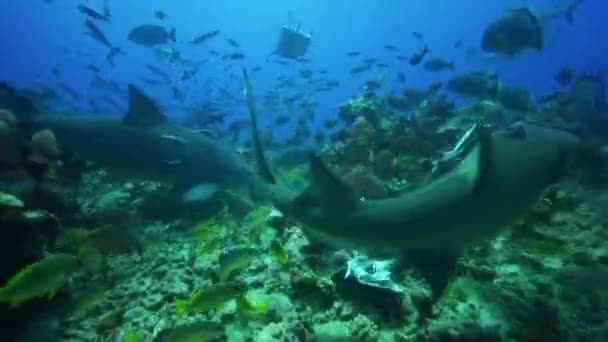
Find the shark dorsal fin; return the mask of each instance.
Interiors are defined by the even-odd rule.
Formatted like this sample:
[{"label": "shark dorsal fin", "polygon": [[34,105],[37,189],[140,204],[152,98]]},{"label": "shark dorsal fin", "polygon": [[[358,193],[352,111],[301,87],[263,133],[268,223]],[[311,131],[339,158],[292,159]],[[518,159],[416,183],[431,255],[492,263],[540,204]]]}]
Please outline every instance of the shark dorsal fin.
[{"label": "shark dorsal fin", "polygon": [[499,157],[503,159],[506,147],[501,145],[505,143],[505,139],[509,140],[522,141],[528,139],[528,133],[525,124],[520,121],[508,127],[497,132],[492,133],[487,126],[481,126],[478,132],[478,146],[474,160],[474,164],[473,181],[474,190],[478,190],[483,184],[487,184],[488,177],[496,171],[492,169],[497,167],[495,158]]},{"label": "shark dorsal fin", "polygon": [[474,189],[477,191],[485,181],[492,165],[492,160],[494,151],[493,144],[493,139],[490,130],[482,125],[478,131],[479,147],[477,154],[477,164],[475,177],[474,184]]},{"label": "shark dorsal fin", "polygon": [[327,165],[326,166],[318,155],[311,153],[309,157],[309,165],[311,178],[311,182],[306,190],[296,198],[293,205],[302,206],[307,206],[313,203],[321,204],[323,209],[330,209],[332,214],[338,214],[345,211],[354,209],[358,203],[357,198],[353,190],[331,171]]},{"label": "shark dorsal fin", "polygon": [[167,122],[167,118],[160,110],[156,102],[147,96],[140,90],[131,83],[128,87],[129,91],[129,106],[127,114],[123,118],[123,122],[125,125],[147,127],[162,124]]}]

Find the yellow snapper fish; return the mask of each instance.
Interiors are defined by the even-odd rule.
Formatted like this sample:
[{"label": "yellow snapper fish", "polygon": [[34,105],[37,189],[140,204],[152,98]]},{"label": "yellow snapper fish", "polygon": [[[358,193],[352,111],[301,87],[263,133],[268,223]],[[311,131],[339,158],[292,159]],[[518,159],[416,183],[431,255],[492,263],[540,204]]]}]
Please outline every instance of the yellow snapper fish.
[{"label": "yellow snapper fish", "polygon": [[164,329],[154,338],[153,342],[204,342],[214,340],[225,336],[225,328],[221,323],[208,320],[204,320],[186,324],[171,328]]},{"label": "yellow snapper fish", "polygon": [[255,255],[256,250],[252,248],[234,248],[229,250],[223,251],[218,257],[219,270],[218,273],[219,282],[222,283],[226,282],[233,274],[240,270],[246,269],[248,266],[251,260]]},{"label": "yellow snapper fish", "polygon": [[102,286],[94,286],[89,289],[83,294],[75,300],[75,312],[80,314],[85,315],[92,311],[105,300],[106,296],[106,288]]},{"label": "yellow snapper fish", "polygon": [[240,284],[235,283],[213,284],[202,290],[197,291],[187,300],[177,299],[175,303],[177,317],[191,313],[196,313],[205,312],[211,309],[219,309],[227,302],[241,294],[243,290]]},{"label": "yellow snapper fish", "polygon": [[139,342],[143,341],[142,334],[138,331],[132,329],[128,329],[124,334],[122,340],[122,342]]},{"label": "yellow snapper fish", "polygon": [[287,250],[276,241],[272,241],[270,248],[270,252],[272,259],[276,262],[281,265],[285,265],[288,263],[289,259]]},{"label": "yellow snapper fish", "polygon": [[236,301],[238,314],[243,318],[250,318],[260,314],[264,314],[268,312],[268,307],[267,303],[261,302],[252,302],[244,294],[237,297]]},{"label": "yellow snapper fish", "polygon": [[39,261],[25,267],[12,277],[9,280],[5,286],[0,289],[0,302],[8,302],[11,308],[16,307],[23,303],[42,296],[48,295],[49,300],[53,298],[58,291],[78,268],[78,261],[76,257],[68,254],[55,254],[46,257]]}]

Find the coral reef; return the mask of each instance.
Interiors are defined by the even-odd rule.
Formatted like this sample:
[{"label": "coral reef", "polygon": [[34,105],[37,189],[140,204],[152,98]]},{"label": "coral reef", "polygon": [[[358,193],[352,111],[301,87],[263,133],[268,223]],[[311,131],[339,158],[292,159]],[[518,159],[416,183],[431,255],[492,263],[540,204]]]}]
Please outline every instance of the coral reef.
[{"label": "coral reef", "polygon": [[[257,205],[241,193],[214,188],[212,194],[199,201],[184,201],[185,188],[149,181],[116,181],[104,169],[84,173],[82,185],[63,194],[76,204],[77,215],[42,210],[24,197],[0,191],[0,225],[9,232],[11,239],[3,239],[1,280],[6,280],[24,266],[42,258],[42,251],[69,253],[79,258],[81,269],[58,294],[54,301],[38,300],[26,304],[26,309],[6,313],[13,324],[36,312],[40,316],[22,328],[25,340],[104,341],[155,341],[179,328],[221,328],[225,335],[217,340],[240,341],[600,341],[608,339],[605,284],[608,280],[608,254],[605,216],[593,205],[602,201],[566,187],[555,187],[541,201],[500,236],[470,248],[460,255],[446,287],[439,292],[412,261],[413,254],[389,263],[382,256],[354,254],[350,250],[334,248],[324,236],[316,236],[274,208]],[[431,170],[434,158],[449,148],[471,124],[483,121],[499,128],[507,123],[506,111],[525,107],[523,103],[476,102],[458,109],[434,91],[422,92],[409,89],[384,101],[370,92],[348,101],[340,109],[340,116],[347,125],[336,133],[337,141],[326,145],[321,154],[362,200],[385,199],[434,180]],[[276,154],[281,168],[277,176],[299,190],[308,186],[306,168],[300,165],[307,155],[299,149]],[[31,141],[46,154],[53,155],[54,137],[44,132]],[[222,298],[204,298],[212,292]],[[205,309],[196,310],[195,302]]]},{"label": "coral reef", "polygon": [[[539,214],[535,209],[512,229],[486,244],[475,246],[460,258],[456,274],[442,294],[432,294],[427,281],[406,265],[392,268],[392,286],[378,286],[346,277],[348,260],[358,260],[308,240],[305,233],[272,208],[258,208],[238,223],[228,215],[195,226],[197,238],[191,238],[194,231],[182,228],[177,221],[168,225],[135,222],[139,237],[144,240],[162,234],[164,242],[152,248],[146,243],[140,250],[125,248],[110,250],[103,246],[104,238],[96,232],[102,228],[82,231],[104,253],[105,266],[94,272],[82,272],[69,283],[63,294],[69,294],[63,310],[47,312],[60,318],[53,327],[53,333],[68,341],[91,341],[120,339],[129,334],[136,334],[144,341],[151,340],[162,331],[202,320],[222,322],[228,341],[295,341],[349,339],[362,341],[481,341],[591,340],[604,337],[603,323],[608,313],[600,304],[605,298],[606,292],[599,284],[608,278],[608,250],[594,241],[605,234],[601,217],[580,198],[564,190],[549,193],[545,203],[552,203]],[[220,259],[233,251],[226,246],[254,247],[258,252],[248,255],[247,262],[233,269],[231,279],[244,283],[243,294],[252,307],[264,308],[246,315],[234,299],[215,310],[182,316],[176,315],[174,301],[213,283],[225,262]],[[136,202],[141,193],[132,198],[123,194],[124,184],[104,193],[93,202],[109,209],[126,198]],[[277,243],[287,252],[284,260],[277,259],[271,251]],[[357,273],[364,272],[375,263],[373,258],[363,263],[349,264],[360,268]],[[9,196],[9,201],[20,211],[19,202]],[[109,241],[119,240],[115,232],[108,235]]]}]

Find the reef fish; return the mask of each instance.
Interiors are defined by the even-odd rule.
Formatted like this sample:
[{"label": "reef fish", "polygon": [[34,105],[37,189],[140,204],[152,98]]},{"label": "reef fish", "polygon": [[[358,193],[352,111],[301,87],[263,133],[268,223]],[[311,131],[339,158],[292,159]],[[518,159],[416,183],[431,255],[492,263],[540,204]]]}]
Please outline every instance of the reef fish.
[{"label": "reef fish", "polygon": [[454,76],[447,82],[447,90],[461,96],[479,98],[481,99],[496,98],[500,85],[497,74],[479,71],[474,71]]},{"label": "reef fish", "polygon": [[505,10],[500,16],[490,22],[485,29],[482,37],[481,46],[484,51],[507,55],[511,57],[527,49],[534,49],[538,51],[542,50],[544,46],[544,24],[551,20],[564,16],[569,23],[573,22],[574,13],[580,6],[584,0],[572,0],[564,5],[557,6],[543,13],[538,12],[526,7]]},{"label": "reef fish", "polygon": [[110,17],[100,13],[94,10],[87,6],[81,4],[77,7],[79,11],[83,13],[89,17],[93,19],[108,22],[110,22]]},{"label": "reef fish", "polygon": [[539,18],[528,8],[519,8],[505,11],[502,15],[489,24],[484,31],[482,39],[481,46],[484,51],[489,52],[504,54],[508,56],[513,56],[522,51],[528,49],[542,50],[544,45],[544,37],[543,26]]},{"label": "reef fish", "polygon": [[225,328],[221,323],[207,320],[203,320],[174,327],[165,329],[160,332],[153,340],[155,342],[200,342],[211,341],[225,337]]},{"label": "reef fish", "polygon": [[176,42],[176,32],[174,27],[168,31],[162,26],[153,24],[147,24],[145,25],[141,25],[136,27],[131,30],[128,36],[129,40],[135,43],[146,46],[151,47],[158,45],[163,44],[169,43],[171,41]]},{"label": "reef fish", "polygon": [[190,44],[197,45],[201,44],[219,35],[220,31],[219,30],[215,30],[203,34],[195,38],[190,41]]},{"label": "reef fish", "polygon": [[247,268],[255,254],[255,250],[251,248],[235,248],[227,251],[223,251],[218,257],[219,269],[218,276],[220,284],[226,282],[234,272]]},{"label": "reef fish", "polygon": [[202,290],[197,291],[187,300],[177,299],[175,303],[177,317],[190,313],[200,313],[205,312],[211,309],[219,309],[227,302],[241,295],[242,291],[242,287],[236,283],[213,284]]},{"label": "reef fish", "polygon": [[78,268],[78,261],[76,257],[68,254],[55,254],[46,257],[39,261],[27,266],[11,277],[5,286],[0,289],[0,302],[8,302],[11,307],[16,307],[29,300],[47,295],[51,300],[59,290],[66,282],[71,274],[73,274]]},{"label": "reef fish", "polygon": [[413,66],[420,64],[423,59],[429,51],[427,45],[425,45],[422,49],[413,55],[411,57],[409,60],[409,64]]},{"label": "reef fish", "polygon": [[449,62],[441,58],[433,58],[426,61],[423,66],[425,70],[435,72],[437,72],[445,70],[453,70],[455,66],[453,61],[449,61]]}]

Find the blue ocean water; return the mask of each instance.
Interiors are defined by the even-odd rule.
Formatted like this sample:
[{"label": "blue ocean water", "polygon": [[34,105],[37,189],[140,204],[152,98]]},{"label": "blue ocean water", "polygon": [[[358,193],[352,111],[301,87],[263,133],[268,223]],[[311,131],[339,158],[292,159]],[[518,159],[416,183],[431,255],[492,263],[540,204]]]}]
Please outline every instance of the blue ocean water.
[{"label": "blue ocean water", "polygon": [[[419,88],[450,76],[447,72],[434,74],[395,59],[395,53],[382,48],[387,44],[396,46],[400,55],[410,56],[421,48],[421,42],[412,35],[413,31],[423,34],[430,50],[429,57],[436,56],[455,61],[457,73],[472,70],[492,70],[497,72],[504,83],[524,86],[539,95],[556,89],[555,73],[565,65],[577,72],[605,71],[608,49],[601,39],[608,31],[608,24],[604,19],[608,13],[608,7],[600,1],[587,0],[576,12],[573,25],[562,18],[550,22],[546,27],[546,47],[541,53],[527,52],[515,58],[491,57],[479,51],[481,36],[485,26],[505,9],[526,5],[539,11],[550,9],[567,1],[503,1],[499,3],[479,1],[471,2],[433,0],[420,2],[391,0],[372,2],[362,0],[348,1],[260,1],[255,3],[236,0],[207,2],[199,1],[106,1],[113,15],[112,24],[98,24],[111,43],[122,48],[126,55],[117,57],[116,67],[112,67],[103,60],[108,49],[84,34],[84,15],[76,9],[77,4],[83,3],[101,11],[104,1],[24,1],[0,3],[0,30],[3,34],[3,45],[1,78],[23,88],[39,83],[52,87],[63,83],[83,96],[79,99],[65,98],[67,104],[57,103],[57,107],[72,107],[78,111],[91,112],[88,100],[101,96],[100,91],[89,87],[91,75],[82,65],[89,63],[98,65],[104,78],[119,83],[124,90],[127,82],[139,84],[169,110],[168,114],[178,117],[183,114],[181,107],[197,104],[206,92],[222,87],[228,89],[234,97],[241,95],[238,77],[240,68],[261,65],[275,48],[280,26],[290,23],[312,33],[313,38],[305,66],[315,70],[326,69],[328,78],[340,81],[340,86],[331,92],[315,95],[314,100],[320,102],[319,117],[331,116],[337,105],[356,93],[365,81],[387,73],[387,88],[398,86],[393,75],[402,71],[407,77],[407,85]],[[167,86],[142,86],[141,77],[146,75],[145,64],[153,62],[176,75],[180,71],[157,60],[151,49],[134,44],[126,38],[132,27],[145,23],[159,23],[176,29],[178,41],[172,45],[186,58],[194,60],[209,59],[195,79],[178,84],[186,95],[186,100],[176,101]],[[358,63],[344,55],[351,51],[360,51],[363,57],[377,58],[390,64],[390,69],[354,75],[347,71]],[[268,88],[277,77],[292,73],[303,65],[282,66],[270,63],[253,78],[260,92]],[[213,60],[207,51],[212,49],[223,53],[233,50],[226,44],[225,39],[233,39],[241,45],[239,51],[245,54],[245,60]],[[186,43],[196,36],[212,30],[221,30],[220,36],[200,46],[192,46]],[[153,17],[156,10],[164,11],[169,18],[162,23]],[[101,106],[100,112],[117,112],[114,108]],[[58,78],[51,73],[53,65],[61,71]],[[234,106],[230,111],[241,112],[244,106]],[[127,101],[125,96],[115,95],[120,103]],[[453,48],[456,41],[462,41],[462,48]],[[472,56],[466,55],[468,49],[478,52]]]}]

